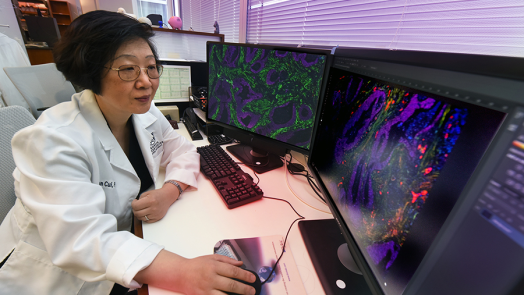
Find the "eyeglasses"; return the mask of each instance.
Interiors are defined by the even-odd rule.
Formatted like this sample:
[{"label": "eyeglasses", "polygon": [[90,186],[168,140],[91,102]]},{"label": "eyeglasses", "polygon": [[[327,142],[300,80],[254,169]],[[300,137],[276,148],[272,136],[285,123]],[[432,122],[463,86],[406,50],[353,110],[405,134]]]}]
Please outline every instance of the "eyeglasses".
[{"label": "eyeglasses", "polygon": [[149,78],[154,79],[158,79],[162,75],[163,71],[163,65],[150,65],[145,68],[141,68],[137,65],[124,65],[117,68],[109,68],[109,69],[117,71],[120,78],[124,81],[133,81],[139,78],[141,70],[145,69],[147,74]]}]

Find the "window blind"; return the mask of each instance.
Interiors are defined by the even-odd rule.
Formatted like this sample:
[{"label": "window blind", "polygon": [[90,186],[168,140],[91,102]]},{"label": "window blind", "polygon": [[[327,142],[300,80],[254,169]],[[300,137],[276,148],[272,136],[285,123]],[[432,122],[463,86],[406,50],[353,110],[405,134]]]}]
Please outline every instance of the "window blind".
[{"label": "window blind", "polygon": [[213,26],[216,19],[219,25],[219,33],[224,35],[226,42],[238,42],[239,38],[239,34],[240,0],[180,0],[181,12],[181,17],[183,24],[183,29],[188,31],[191,27],[195,31],[213,33],[215,29]]},{"label": "window blind", "polygon": [[520,0],[250,0],[248,4],[247,43],[285,44],[357,47],[389,49],[467,53],[524,57],[524,1]]}]

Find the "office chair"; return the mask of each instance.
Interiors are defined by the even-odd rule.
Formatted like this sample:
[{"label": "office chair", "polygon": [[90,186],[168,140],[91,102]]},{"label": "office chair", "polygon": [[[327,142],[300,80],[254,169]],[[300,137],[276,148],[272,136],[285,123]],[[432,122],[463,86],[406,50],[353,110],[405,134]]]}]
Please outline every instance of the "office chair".
[{"label": "office chair", "polygon": [[20,106],[10,106],[6,107],[0,108],[0,224],[14,204],[16,199],[14,188],[14,180],[12,174],[16,166],[12,155],[11,140],[14,134],[21,129],[31,125],[36,121],[32,114],[26,109]]},{"label": "office chair", "polygon": [[4,71],[19,91],[30,106],[32,114],[36,119],[46,109],[64,101],[70,101],[72,95],[76,92],[72,84],[66,80],[62,73],[57,70],[54,63],[45,64],[23,67],[5,67]]},{"label": "office chair", "polygon": [[1,69],[5,67],[10,67],[31,66],[30,62],[26,53],[18,42],[1,33],[0,34],[0,106],[9,106],[16,105],[23,106],[30,111],[30,107],[16,87]]}]

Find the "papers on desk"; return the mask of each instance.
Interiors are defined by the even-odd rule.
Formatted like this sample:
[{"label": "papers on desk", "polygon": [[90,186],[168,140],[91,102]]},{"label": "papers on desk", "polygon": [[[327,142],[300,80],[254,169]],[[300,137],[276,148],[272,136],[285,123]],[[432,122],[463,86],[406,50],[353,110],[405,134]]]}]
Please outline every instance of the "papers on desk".
[{"label": "papers on desk", "polygon": [[288,243],[286,250],[279,263],[275,272],[269,277],[275,263],[282,252],[282,247],[285,239],[282,236],[277,235],[251,238],[222,240],[217,243],[214,248],[214,253],[224,255],[244,263],[242,267],[257,272],[262,282],[267,281],[262,287],[261,295],[279,295],[283,294],[294,295],[306,294],[306,292],[297,267]]},{"label": "papers on desk", "polygon": [[189,88],[191,85],[191,67],[189,66],[163,65],[164,68],[163,73],[160,78],[159,86],[154,99],[155,102],[189,102]]}]

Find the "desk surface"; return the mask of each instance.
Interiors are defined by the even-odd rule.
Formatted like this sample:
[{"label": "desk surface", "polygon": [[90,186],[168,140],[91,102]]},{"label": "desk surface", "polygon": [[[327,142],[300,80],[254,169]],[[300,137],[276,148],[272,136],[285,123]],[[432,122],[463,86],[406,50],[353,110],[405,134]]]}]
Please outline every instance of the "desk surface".
[{"label": "desk surface", "polygon": [[[163,245],[165,249],[178,254],[187,258],[192,258],[213,253],[213,247],[219,240],[277,235],[285,236],[290,225],[298,217],[290,206],[285,202],[269,199],[264,199],[230,210],[225,206],[212,184],[204,175],[200,174],[198,178],[198,190],[184,192],[180,199],[172,205],[163,219],[155,223],[142,225],[144,239]],[[304,177],[291,175],[286,173],[284,167],[258,175],[260,179],[259,185],[264,192],[264,196],[284,199],[290,202],[297,212],[307,219],[324,219],[333,218],[327,206],[320,201],[311,188]],[[290,248],[295,260],[307,294],[325,294],[322,288],[306,249],[296,222],[290,231],[286,247]],[[150,295],[180,294],[149,286],[148,290]],[[189,139],[189,136],[183,124],[179,124],[179,133]],[[207,145],[208,142],[204,134],[204,140],[192,141],[197,146]],[[251,174],[256,182],[256,177],[251,169],[241,165],[244,171]],[[163,177],[160,178],[158,185],[163,183]]]}]

